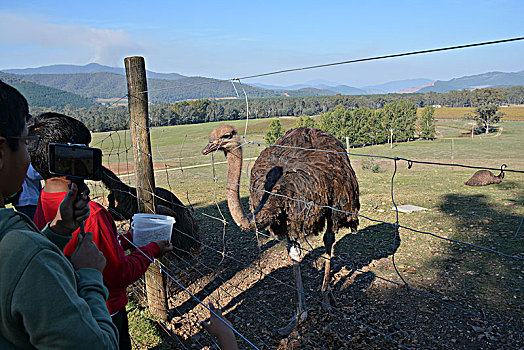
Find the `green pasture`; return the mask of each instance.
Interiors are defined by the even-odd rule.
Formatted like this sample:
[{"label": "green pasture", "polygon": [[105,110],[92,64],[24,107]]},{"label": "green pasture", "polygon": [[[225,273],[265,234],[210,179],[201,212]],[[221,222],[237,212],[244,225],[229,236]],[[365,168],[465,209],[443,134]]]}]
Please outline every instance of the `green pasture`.
[{"label": "green pasture", "polygon": [[[524,144],[522,137],[524,130],[524,124],[517,122],[504,122],[498,123],[503,133],[498,137],[496,133],[476,135],[471,138],[469,121],[461,120],[436,120],[438,138],[434,141],[419,141],[407,143],[394,143],[391,149],[389,144],[370,147],[353,149],[351,153],[382,155],[421,159],[429,159],[445,161],[465,162],[471,165],[478,165],[482,164],[491,167],[500,167],[501,161],[515,164],[523,159]],[[187,166],[209,163],[210,158],[201,156],[200,152],[207,143],[209,134],[216,126],[227,123],[235,126],[242,137],[244,134],[246,121],[231,121],[200,124],[151,128],[151,146],[155,164],[170,163]],[[91,145],[102,148],[105,162],[110,163],[123,163],[127,160],[130,164],[134,163],[131,147],[131,139],[129,131],[94,133]],[[272,119],[255,119],[249,121],[247,131],[246,139],[253,143],[246,147],[248,152],[252,152],[251,156],[256,156],[262,148],[257,146],[257,142],[264,143],[264,136],[268,126]],[[284,130],[292,127],[295,121],[294,117],[279,117]],[[482,161],[492,161],[486,164]]]},{"label": "green pasture", "polygon": [[[461,304],[479,306],[486,317],[507,320],[514,327],[522,329],[522,310],[524,265],[522,261],[509,258],[472,246],[476,245],[514,256],[524,257],[524,232],[513,238],[524,216],[524,174],[507,171],[501,184],[482,187],[468,187],[463,184],[477,170],[456,166],[441,166],[414,163],[409,169],[406,161],[395,161],[389,159],[364,157],[369,155],[478,166],[498,169],[504,162],[509,170],[524,170],[524,122],[506,121],[499,124],[503,132],[470,137],[464,120],[437,120],[437,130],[442,137],[432,141],[419,141],[350,149],[350,158],[359,182],[360,191],[361,215],[359,230],[363,236],[355,236],[346,231],[338,232],[335,253],[342,259],[353,259],[366,250],[372,251],[381,247],[387,250],[393,247],[394,234],[391,226],[380,224],[395,222],[397,213],[391,209],[396,205],[412,204],[427,209],[422,211],[398,214],[399,224],[419,231],[428,232],[448,239],[466,242],[473,245],[465,245],[400,227],[400,244],[395,253],[396,268],[411,286]],[[219,241],[224,233],[228,240],[245,239],[245,234],[230,224],[225,230],[221,222],[210,217],[232,221],[227,208],[225,190],[226,167],[223,154],[203,156],[200,152],[208,142],[207,137],[212,129],[221,123],[204,124],[154,128],[151,133],[152,151],[157,168],[167,164],[168,168],[155,171],[155,185],[171,189],[184,203],[193,205],[197,213],[202,237]],[[125,172],[126,161],[133,165],[132,151],[126,152],[130,145],[129,132],[93,134],[93,144],[103,149],[105,161]],[[250,143],[244,146],[244,159],[253,159],[244,163],[241,193],[247,207],[248,185],[246,173],[264,146],[259,145],[271,120],[249,120],[246,138]],[[389,253],[385,257],[361,268],[402,284]],[[245,121],[232,121],[241,135],[244,135]],[[294,118],[279,118],[284,128],[291,128]],[[364,160],[378,166],[376,172],[361,167]],[[309,242],[314,249],[322,245],[322,238],[314,238]],[[132,184],[135,180],[132,174],[121,178]],[[280,243],[270,249],[285,251],[284,244]],[[353,244],[367,238],[374,237],[374,242]]]}]

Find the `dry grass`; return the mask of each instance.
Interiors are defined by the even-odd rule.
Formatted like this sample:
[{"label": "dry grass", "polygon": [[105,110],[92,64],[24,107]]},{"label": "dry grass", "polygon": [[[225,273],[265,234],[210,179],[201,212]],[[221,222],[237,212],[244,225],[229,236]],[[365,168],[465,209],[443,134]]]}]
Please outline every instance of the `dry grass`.
[{"label": "dry grass", "polygon": [[[458,107],[445,107],[441,108],[435,108],[435,119],[459,119],[463,118],[465,114],[469,113],[473,113],[474,108]],[[509,107],[501,107],[500,111],[504,113],[503,121],[524,121],[524,106],[511,106]],[[422,109],[423,108],[419,108],[418,110],[419,116]]]}]

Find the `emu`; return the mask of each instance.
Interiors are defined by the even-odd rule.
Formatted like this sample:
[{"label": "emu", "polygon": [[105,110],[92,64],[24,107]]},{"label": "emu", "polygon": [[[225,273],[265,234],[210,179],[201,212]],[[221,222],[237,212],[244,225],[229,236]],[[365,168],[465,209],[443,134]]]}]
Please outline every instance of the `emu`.
[{"label": "emu", "polygon": [[[198,230],[198,226],[191,210],[184,206],[180,200],[171,192],[163,188],[155,187],[154,192],[157,202],[157,214],[172,216],[176,219],[173,227],[171,239],[174,249],[179,257],[187,256],[195,251],[200,247]],[[136,188],[128,186],[119,179],[117,175],[107,168],[103,166],[102,177],[102,183],[106,186],[109,191],[108,197],[108,210],[115,220],[129,220],[139,210]]]},{"label": "emu", "polygon": [[292,259],[298,298],[297,312],[288,325],[278,331],[282,335],[289,334],[296,325],[307,318],[300,268],[302,253],[299,242],[307,236],[319,234],[324,227],[326,228],[323,238],[325,249],[325,264],[322,288],[324,310],[334,301],[330,285],[330,265],[336,233],[343,227],[348,227],[356,234],[359,221],[357,214],[360,208],[358,182],[341,141],[326,132],[316,129],[303,127],[291,130],[277,140],[274,145],[263,150],[255,162],[251,171],[250,198],[250,215],[245,213],[240,202],[239,187],[242,163],[242,149],[238,133],[233,126],[223,125],[213,130],[210,135],[210,143],[201,151],[205,155],[222,149],[226,157],[228,165],[226,190],[229,209],[234,221],[243,229],[265,228],[269,232],[287,240],[288,255]]},{"label": "emu", "polygon": [[502,164],[500,174],[496,176],[491,172],[487,170],[479,170],[464,184],[470,186],[485,186],[493,184],[497,184],[501,183],[501,182],[504,177],[504,169],[506,168],[506,164]]}]

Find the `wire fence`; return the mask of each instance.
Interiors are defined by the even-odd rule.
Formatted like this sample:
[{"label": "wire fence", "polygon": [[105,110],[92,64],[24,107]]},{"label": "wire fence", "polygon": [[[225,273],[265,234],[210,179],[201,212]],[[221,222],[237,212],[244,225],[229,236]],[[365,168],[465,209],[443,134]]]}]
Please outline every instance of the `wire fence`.
[{"label": "wire fence", "polygon": [[[399,162],[407,164],[402,173],[417,171],[413,165],[421,165],[420,176],[426,175],[428,167],[450,172],[449,168],[496,170],[501,168],[490,164],[483,166],[405,157],[378,155],[264,143],[259,136],[249,134],[249,98],[240,81],[245,79],[290,71],[283,71],[232,79],[233,86],[240,83],[246,104],[246,119],[242,137],[236,146],[245,152],[243,179],[237,182],[227,175],[227,162],[215,162],[216,152],[206,158],[199,152],[208,142],[221,140],[202,136],[201,131],[192,135],[169,127],[150,128],[153,135],[153,158],[157,186],[179,196],[180,201],[168,200],[155,191],[154,195],[175,210],[183,210],[198,223],[198,235],[175,224],[173,237],[177,237],[174,250],[168,257],[153,261],[167,278],[168,283],[163,287],[169,299],[170,317],[167,321],[156,319],[166,343],[175,348],[218,348],[218,342],[199,325],[210,316],[209,301],[219,306],[229,320],[241,348],[267,349],[274,348],[306,348],[325,349],[350,347],[371,348],[439,348],[445,346],[467,348],[473,339],[480,348],[518,348],[523,346],[522,297],[523,262],[522,236],[518,236],[524,218],[519,210],[499,216],[505,220],[514,219],[514,232],[496,233],[500,225],[470,225],[455,236],[442,234],[442,229],[423,229],[419,220],[413,225],[408,217],[399,217],[398,192],[406,193],[399,179]],[[374,196],[390,200],[394,208],[393,215],[366,208],[351,213],[329,203],[317,203],[302,193],[291,196],[251,186],[248,173],[262,146],[350,157],[355,170],[355,158],[375,158],[391,163],[392,177],[387,181],[384,175],[358,174],[384,184]],[[288,335],[280,336],[278,332],[295,315],[297,289],[285,247],[288,243],[284,236],[272,235],[262,227],[240,230],[226,208],[225,189],[236,186],[244,198],[254,192],[293,202],[305,212],[317,208],[359,218],[362,222],[356,235],[343,230],[336,235],[335,257],[325,255],[322,241],[308,236],[304,219],[304,242],[299,246],[308,318]],[[105,165],[115,173],[114,178],[132,188],[135,173],[130,137],[124,130],[99,137],[94,145],[104,150]],[[137,208],[136,191],[91,183],[93,198],[109,208],[115,219],[120,219],[120,233],[127,231],[130,216],[117,211],[108,198],[109,193]],[[337,300],[325,310],[320,289],[323,266],[329,259],[332,269],[331,284]],[[130,290],[130,298],[142,306],[148,305],[142,278]],[[456,218],[455,226],[464,225],[454,208],[447,211],[441,207],[440,212],[427,215],[441,222]],[[148,344],[131,333],[135,348],[147,348]],[[399,54],[337,63],[333,65],[408,55]],[[524,170],[508,167],[504,171],[519,176]],[[425,196],[425,188],[420,184],[411,190]],[[361,184],[361,198],[372,196]],[[442,51],[436,49],[413,52],[414,54]],[[444,49],[455,49],[481,45],[473,44]],[[524,39],[516,38],[484,44],[490,44]],[[498,235],[498,240],[490,239],[487,235]],[[320,68],[325,64],[301,69]]]}]

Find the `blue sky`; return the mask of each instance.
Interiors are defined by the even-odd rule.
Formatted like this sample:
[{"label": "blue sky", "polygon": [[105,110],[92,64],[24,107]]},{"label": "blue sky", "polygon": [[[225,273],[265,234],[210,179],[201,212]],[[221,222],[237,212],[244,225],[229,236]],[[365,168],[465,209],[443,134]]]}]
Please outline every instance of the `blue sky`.
[{"label": "blue sky", "polygon": [[[4,1],[0,5],[0,69],[35,67],[53,64],[85,64],[93,62],[122,68],[124,56],[144,55],[148,70],[225,79],[285,69],[383,55],[524,36],[524,0],[462,1],[458,0],[420,1],[284,1],[139,1],[52,1]],[[490,71],[524,71],[524,41],[491,46],[348,65],[289,73],[245,81],[251,83],[289,85],[310,80],[327,80],[358,87],[402,79],[423,78],[443,80]]]}]

